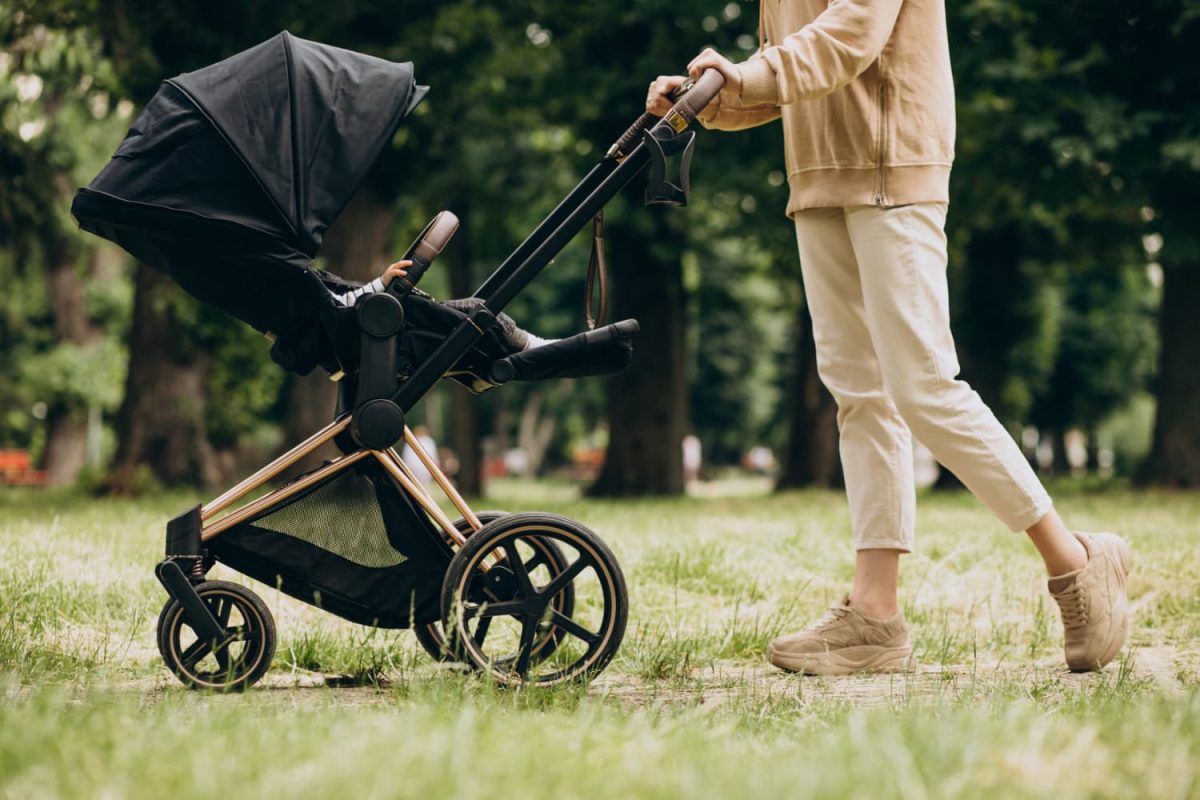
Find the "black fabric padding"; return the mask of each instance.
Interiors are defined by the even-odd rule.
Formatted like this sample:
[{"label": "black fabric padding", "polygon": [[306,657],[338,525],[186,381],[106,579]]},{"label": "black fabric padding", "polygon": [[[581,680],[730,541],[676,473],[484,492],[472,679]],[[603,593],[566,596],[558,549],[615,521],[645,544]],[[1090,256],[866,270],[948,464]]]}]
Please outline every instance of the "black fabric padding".
[{"label": "black fabric padding", "polygon": [[622,373],[632,363],[633,345],[629,336],[615,335],[602,338],[598,341],[588,340],[594,333],[584,332],[571,337],[518,353],[510,357],[516,380],[526,381],[611,375]]},{"label": "black fabric padding", "polygon": [[183,92],[167,81],[159,90],[135,121],[112,159],[89,185],[89,189],[133,202],[182,212],[186,215],[219,220],[262,233],[285,242],[292,236],[293,228],[263,192],[254,176],[221,135]]},{"label": "black fabric padding", "polygon": [[412,63],[394,63],[379,58],[294,37],[285,31],[265,42],[215,64],[171,79],[199,106],[244,161],[295,232],[306,240],[314,254],[329,223],[337,216],[406,113],[415,90]]},{"label": "black fabric padding", "polygon": [[432,570],[412,560],[387,568],[369,568],[356,564],[311,544],[245,525],[223,533],[209,543],[210,552],[219,562],[303,602],[313,605],[355,623],[385,628],[406,628],[413,624],[426,624],[440,620],[439,597],[445,567]]},{"label": "black fabric padding", "polygon": [[442,580],[453,553],[433,524],[373,459],[367,459],[218,535],[207,543],[208,551],[221,562],[288,595],[357,623],[390,628],[403,628],[440,620],[439,598]]},{"label": "black fabric padding", "polygon": [[119,150],[89,186],[79,191],[71,209],[83,229],[114,241],[142,261],[167,273],[197,299],[222,309],[261,331],[283,336],[313,323],[316,313],[305,280],[324,233],[348,201],[372,163],[426,90],[414,84],[412,64],[392,62],[283,34],[218,63],[164,82],[130,129]]}]

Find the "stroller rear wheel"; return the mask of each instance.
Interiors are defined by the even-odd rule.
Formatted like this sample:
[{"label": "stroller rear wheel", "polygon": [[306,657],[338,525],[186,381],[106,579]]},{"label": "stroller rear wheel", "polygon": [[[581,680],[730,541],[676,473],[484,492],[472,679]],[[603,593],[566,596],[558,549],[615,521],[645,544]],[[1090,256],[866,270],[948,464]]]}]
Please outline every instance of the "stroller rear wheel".
[{"label": "stroller rear wheel", "polygon": [[[618,649],[626,627],[627,595],[623,576],[613,554],[596,535],[582,525],[564,517],[542,513],[523,513],[506,516],[471,536],[454,557],[443,581],[442,609],[448,635],[473,667],[488,672],[504,685],[551,684],[587,678],[602,670]],[[563,559],[561,569],[550,575],[528,569],[525,550],[531,540],[552,543]],[[552,652],[538,652],[539,643],[554,642]],[[569,609],[564,607],[562,597],[571,593]]]},{"label": "stroller rear wheel", "polygon": [[[522,538],[519,549],[524,551],[524,567],[530,574],[537,574],[540,570],[552,580],[567,567],[567,561],[561,550],[553,541],[539,537]],[[458,641],[448,642],[441,622],[414,626],[413,631],[421,646],[430,656],[439,661],[471,664]],[[534,660],[541,660],[553,653],[562,637],[562,631],[549,625],[542,627],[534,644],[533,655]],[[570,616],[574,609],[574,589],[570,584],[556,600],[555,607],[561,613]],[[483,511],[476,515],[484,526],[509,515],[509,512],[499,511]],[[464,518],[454,521],[455,528],[465,535],[471,535],[472,529]],[[477,636],[486,637],[487,630],[486,625],[482,632],[477,632]]]},{"label": "stroller rear wheel", "polygon": [[193,587],[226,632],[226,638],[217,642],[202,640],[187,621],[181,604],[173,598],[166,603],[159,616],[157,627],[158,646],[167,666],[186,687],[216,691],[241,691],[257,682],[269,669],[276,645],[275,625],[269,610],[260,598],[244,586],[226,581],[206,581]]}]

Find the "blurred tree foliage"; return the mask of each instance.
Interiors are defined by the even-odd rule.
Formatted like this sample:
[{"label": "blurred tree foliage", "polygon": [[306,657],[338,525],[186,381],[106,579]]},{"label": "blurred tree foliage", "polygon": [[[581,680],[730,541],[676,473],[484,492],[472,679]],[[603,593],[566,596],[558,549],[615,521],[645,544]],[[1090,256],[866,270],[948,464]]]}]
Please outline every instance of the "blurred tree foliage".
[{"label": "blurred tree foliage", "polygon": [[[397,135],[331,238],[322,265],[353,278],[368,278],[437,211],[450,207],[464,225],[426,286],[440,296],[467,293],[494,269],[640,112],[647,82],[656,75],[677,72],[707,44],[740,61],[757,47],[757,2],[708,0],[686,7],[660,0],[574,5],[543,0],[321,3],[314,0],[188,3],[159,0],[19,0],[0,6],[0,273],[10,288],[0,309],[0,353],[18,380],[0,382],[0,445],[50,449],[89,408],[111,414],[124,397],[119,432],[126,487],[147,463],[165,482],[223,481],[284,427],[292,436],[333,404],[323,377],[304,384],[270,364],[262,338],[153,276],[140,274],[75,231],[66,211],[72,188],[87,183],[161,79],[218,60],[287,28],[298,35],[417,64],[417,78],[433,91]],[[1194,70],[1198,1],[1047,5],[1024,0],[972,0],[947,6],[960,123],[949,224],[954,324],[965,376],[1014,431],[1033,424],[1060,446],[1066,429],[1095,430],[1146,387],[1157,390],[1159,415],[1148,474],[1175,484],[1200,484],[1199,346],[1200,254],[1192,206],[1200,186],[1200,116]],[[792,227],[782,215],[787,193],[778,124],[733,135],[699,134],[689,209],[642,208],[640,181],[609,207],[608,224],[616,316],[638,315],[643,325],[633,371],[617,379],[509,387],[473,400],[440,388],[417,414],[461,454],[464,486],[477,490],[485,438],[496,455],[517,444],[534,454],[533,469],[565,464],[576,449],[608,445],[608,467],[595,490],[608,495],[681,491],[680,440],[689,430],[701,437],[709,465],[733,464],[751,444],[766,443],[784,453],[780,486],[837,480],[831,401],[816,382]],[[542,336],[563,336],[580,328],[586,232],[508,310]],[[135,355],[124,391],[121,386],[130,341]],[[37,402],[46,404],[45,423],[28,413]]]},{"label": "blurred tree foliage", "polygon": [[128,313],[128,293],[110,254],[99,253],[77,232],[67,210],[74,187],[106,160],[108,145],[129,120],[129,108],[113,96],[110,69],[81,21],[89,9],[82,3],[59,3],[43,18],[35,19],[23,3],[0,5],[0,251],[0,281],[6,286],[5,301],[0,307],[0,354],[8,379],[0,382],[0,440],[34,446],[51,483],[71,483],[86,463],[90,413],[94,459],[99,413],[117,407],[125,359],[123,335]]}]

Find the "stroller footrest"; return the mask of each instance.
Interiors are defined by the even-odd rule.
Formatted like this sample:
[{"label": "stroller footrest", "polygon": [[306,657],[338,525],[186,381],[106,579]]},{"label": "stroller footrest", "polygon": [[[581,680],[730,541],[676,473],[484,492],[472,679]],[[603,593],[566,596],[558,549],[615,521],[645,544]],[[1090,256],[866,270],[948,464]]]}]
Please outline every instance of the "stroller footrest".
[{"label": "stroller footrest", "polygon": [[637,320],[628,319],[520,352],[494,362],[490,377],[494,383],[501,384],[513,379],[525,381],[610,375],[618,374],[628,367],[632,359],[632,336],[640,330]]}]

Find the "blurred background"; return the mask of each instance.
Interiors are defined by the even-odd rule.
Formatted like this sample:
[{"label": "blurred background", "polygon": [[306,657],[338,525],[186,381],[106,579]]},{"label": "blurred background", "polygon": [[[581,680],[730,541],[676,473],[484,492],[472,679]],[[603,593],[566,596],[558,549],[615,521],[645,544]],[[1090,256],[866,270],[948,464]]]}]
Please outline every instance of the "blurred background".
[{"label": "blurred background", "polygon": [[[422,285],[439,297],[469,296],[640,112],[649,80],[679,70],[705,45],[741,61],[757,48],[758,2],[635,0],[573,3],[532,0],[159,2],[154,0],[3,0],[0,20],[0,484],[69,485],[116,495],[175,485],[212,489],[236,480],[330,420],[336,387],[324,376],[292,377],[270,362],[267,341],[248,327],[191,300],[168,279],[77,228],[67,211],[74,192],[98,172],[161,80],[223,58],[286,29],[299,36],[407,62],[433,91],[398,134],[326,239],[319,266],[358,281],[376,276],[441,208],[455,211],[464,226]],[[947,4],[958,104],[958,136],[949,223],[952,309],[963,374],[1009,428],[1043,476],[1089,476],[1181,487],[1200,483],[1200,1],[966,0]],[[835,409],[817,376],[792,227],[786,219],[781,130],[777,124],[739,134],[700,133],[687,209],[641,206],[641,180],[609,207],[606,232],[616,318],[640,318],[634,368],[619,378],[509,386],[477,398],[447,384],[414,413],[466,494],[482,495],[489,480],[511,475],[569,480],[597,497],[679,493],[717,477],[752,473],[780,488],[839,485]],[[507,310],[544,338],[580,330],[587,231]],[[922,456],[925,483],[953,487],[954,479]]]}]

